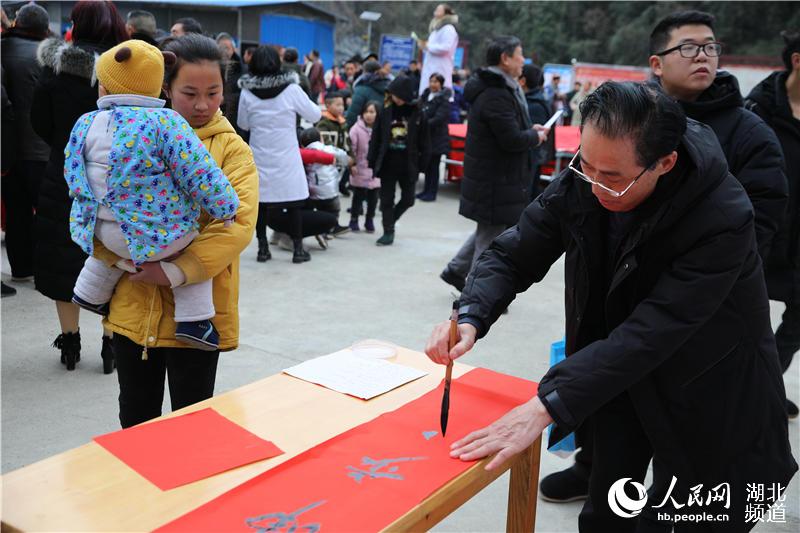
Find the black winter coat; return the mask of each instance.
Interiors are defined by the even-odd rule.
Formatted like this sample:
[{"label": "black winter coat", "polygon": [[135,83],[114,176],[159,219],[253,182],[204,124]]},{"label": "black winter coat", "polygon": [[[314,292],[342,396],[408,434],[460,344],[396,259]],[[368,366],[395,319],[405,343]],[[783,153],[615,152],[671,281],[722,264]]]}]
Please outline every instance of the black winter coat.
[{"label": "black winter coat", "polygon": [[782,220],[788,196],[787,183],[780,144],[774,132],[757,115],[743,108],[743,101],[736,78],[728,72],[719,72],[713,84],[694,102],[680,102],[687,116],[710,126],[716,135],[727,159],[730,172],[737,178],[746,190],[755,210],[755,229],[759,252],[762,258],[767,258],[772,240]]},{"label": "black winter coat", "polygon": [[97,83],[93,84],[94,56],[110,48],[89,43],[66,44],[57,39],[47,39],[40,44],[37,61],[44,67],[42,76],[34,92],[31,119],[34,131],[51,146],[50,158],[40,187],[36,223],[35,276],[36,289],[53,300],[70,301],[75,282],[86,258],[85,252],[71,240],[69,228],[69,216],[72,204],[64,176],[64,150],[74,124],[82,114],[97,109],[96,104],[98,98]]},{"label": "black winter coat", "polygon": [[430,90],[426,89],[420,99],[420,104],[428,124],[430,140],[430,151],[432,155],[439,155],[449,153],[450,147],[448,126],[449,122],[452,91],[445,87],[432,99],[428,100]]},{"label": "black winter coat", "polygon": [[[591,186],[566,169],[524,212],[518,225],[501,234],[477,260],[461,296],[460,320],[482,322],[481,336],[515,297],[543,278],[561,255],[565,253],[566,360],[552,367],[539,383],[538,395],[557,424],[549,441],[557,442],[608,401],[627,391],[642,427],[652,444],[655,459],[678,478],[678,494],[686,495],[696,482],[708,487],[729,481],[732,510],[737,522],[743,519],[747,483],[787,483],[797,469],[789,444],[783,382],[770,322],[769,305],[753,229],[754,212],[743,189],[730,173],[715,137],[707,126],[691,120],[679,151],[678,168],[660,178],[654,194],[635,210],[631,230],[621,242],[614,262],[607,262],[608,213],[591,193]],[[752,525],[725,523],[720,531],[747,531]]]},{"label": "black winter coat", "polygon": [[[528,112],[532,123],[544,125],[550,117],[550,106],[545,97],[543,90],[539,89],[530,91],[525,94],[528,107]],[[532,150],[532,164],[534,168],[538,166],[542,162],[541,147],[537,147]]]},{"label": "black winter coat", "polygon": [[[428,128],[426,119],[416,102],[410,102],[405,105],[413,106],[413,110],[408,119],[407,146],[409,156],[407,170],[408,181],[416,182],[419,178],[420,169],[427,166],[431,154]],[[372,135],[370,139],[367,159],[369,167],[373,169],[373,176],[381,177],[383,163],[389,147],[389,142],[391,138],[392,108],[395,104],[391,103],[383,108],[378,115],[372,129]]]},{"label": "black winter coat", "polygon": [[538,134],[533,130],[525,127],[528,110],[522,108],[502,76],[486,69],[479,69],[465,86],[465,99],[470,104],[464,162],[464,175],[461,186],[460,214],[480,223],[497,225],[502,224],[510,225],[515,224],[528,201],[533,172],[530,150],[539,144]]},{"label": "black winter coat", "polygon": [[789,200],[783,221],[773,240],[771,250],[765,265],[765,273],[770,299],[782,301],[800,301],[800,121],[793,116],[789,103],[786,88],[787,72],[777,72],[770,75],[752,90],[747,99],[747,107],[761,117],[775,132],[781,144],[784,153],[789,192]]},{"label": "black winter coat", "polygon": [[15,156],[17,160],[32,161],[47,161],[50,155],[50,149],[47,143],[35,133],[31,125],[30,117],[33,93],[41,74],[41,68],[36,60],[37,49],[42,39],[31,37],[12,28],[9,32],[3,34],[0,49],[4,74],[4,82],[8,97],[13,107],[15,120],[13,130],[5,130],[2,135],[14,137],[17,152]]}]

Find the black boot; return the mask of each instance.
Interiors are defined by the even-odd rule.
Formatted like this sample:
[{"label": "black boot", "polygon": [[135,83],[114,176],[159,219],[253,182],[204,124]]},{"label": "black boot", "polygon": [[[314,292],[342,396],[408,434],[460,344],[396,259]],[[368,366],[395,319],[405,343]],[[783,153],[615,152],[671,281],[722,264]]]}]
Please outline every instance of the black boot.
[{"label": "black boot", "polygon": [[103,362],[103,370],[104,374],[111,374],[116,366],[113,349],[112,337],[102,336],[102,344],[101,355]]},{"label": "black boot", "polygon": [[257,262],[265,262],[271,259],[271,253],[269,249],[268,240],[265,238],[258,238],[258,245]]},{"label": "black boot", "polygon": [[303,247],[303,243],[302,239],[293,239],[294,249],[292,263],[301,263],[306,262],[311,260],[311,256]]},{"label": "black boot", "polygon": [[66,365],[67,370],[71,371],[75,369],[76,364],[80,359],[80,351],[81,347],[80,340],[80,332],[75,332],[73,333],[61,333],[55,340],[52,345],[52,346],[61,350],[61,362]]}]

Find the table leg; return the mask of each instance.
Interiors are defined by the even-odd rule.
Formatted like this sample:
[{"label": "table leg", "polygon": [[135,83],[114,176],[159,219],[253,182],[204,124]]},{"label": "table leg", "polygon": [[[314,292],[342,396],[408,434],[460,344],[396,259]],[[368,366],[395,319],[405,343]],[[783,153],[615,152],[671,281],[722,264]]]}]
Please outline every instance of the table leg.
[{"label": "table leg", "polygon": [[521,453],[512,467],[510,476],[507,518],[507,533],[532,533],[535,529],[541,446],[541,435],[532,445]]}]

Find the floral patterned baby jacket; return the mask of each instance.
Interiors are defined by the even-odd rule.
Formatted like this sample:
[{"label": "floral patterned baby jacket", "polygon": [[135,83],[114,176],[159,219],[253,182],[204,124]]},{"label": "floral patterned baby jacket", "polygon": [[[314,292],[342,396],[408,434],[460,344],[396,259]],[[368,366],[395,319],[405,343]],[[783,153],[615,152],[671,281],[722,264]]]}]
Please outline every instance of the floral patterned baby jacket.
[{"label": "floral patterned baby jacket", "polygon": [[108,128],[112,136],[106,177],[107,193],[103,198],[95,198],[88,181],[85,161],[83,156],[87,133],[95,117],[103,109],[86,113],[76,121],[65,149],[65,177],[73,203],[70,215],[70,229],[72,238],[88,255],[93,253],[93,240],[98,211],[101,205],[110,209],[119,224],[134,263],[141,264],[180,237],[198,229],[201,208],[217,219],[233,219],[239,206],[238,196],[228,180],[184,118],[170,108],[112,105]]}]

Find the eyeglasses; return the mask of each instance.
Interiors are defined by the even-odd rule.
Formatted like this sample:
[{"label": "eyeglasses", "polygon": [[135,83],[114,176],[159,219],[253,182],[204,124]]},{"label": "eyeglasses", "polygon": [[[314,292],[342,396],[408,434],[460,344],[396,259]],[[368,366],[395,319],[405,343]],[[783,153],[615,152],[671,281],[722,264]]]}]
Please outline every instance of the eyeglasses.
[{"label": "eyeglasses", "polygon": [[579,149],[567,167],[576,174],[581,179],[589,183],[597,186],[615,197],[621,197],[641,178],[646,171],[652,168],[654,164],[649,165],[644,168],[622,191],[618,191],[603,184],[585,174],[576,168],[575,165],[576,161],[579,160],[580,152]]},{"label": "eyeglasses", "polygon": [[662,56],[677,50],[680,52],[681,57],[693,59],[697,57],[702,49],[705,55],[709,57],[717,57],[721,55],[722,49],[722,43],[716,42],[711,42],[700,45],[693,43],[686,43],[667,49],[653,55]]}]

